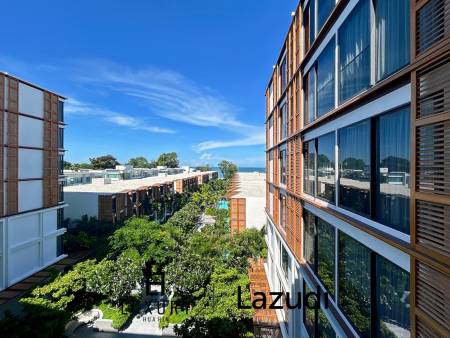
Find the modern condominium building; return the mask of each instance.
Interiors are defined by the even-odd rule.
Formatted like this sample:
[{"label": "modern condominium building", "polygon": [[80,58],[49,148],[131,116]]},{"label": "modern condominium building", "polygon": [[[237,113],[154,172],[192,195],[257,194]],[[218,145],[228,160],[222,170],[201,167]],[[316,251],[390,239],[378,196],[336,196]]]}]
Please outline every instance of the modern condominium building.
[{"label": "modern condominium building", "polygon": [[66,231],[62,226],[64,200],[62,192],[62,167],[64,150],[63,141],[64,126],[63,119],[63,110],[64,98],[56,94],[4,73],[0,73],[0,132],[2,143],[0,150],[0,289],[1,290],[52,264],[64,257],[62,249],[62,234]]},{"label": "modern condominium building", "polygon": [[279,310],[278,316],[284,337],[450,337],[450,0],[302,0],[295,12],[266,91],[267,175],[266,207],[268,252],[267,273],[272,290],[295,293],[321,290],[320,309],[288,309],[284,300],[284,310]]}]

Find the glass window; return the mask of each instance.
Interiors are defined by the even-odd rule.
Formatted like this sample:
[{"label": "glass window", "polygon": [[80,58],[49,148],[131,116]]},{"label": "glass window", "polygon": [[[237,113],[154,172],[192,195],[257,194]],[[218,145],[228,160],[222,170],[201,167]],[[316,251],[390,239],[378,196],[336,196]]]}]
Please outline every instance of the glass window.
[{"label": "glass window", "polygon": [[376,259],[377,273],[377,309],[378,319],[376,324],[377,326],[378,337],[386,338],[397,337],[410,337],[410,313],[409,309],[410,305],[410,292],[409,273],[382,257],[377,255]]},{"label": "glass window", "polygon": [[370,216],[370,181],[371,177],[370,172],[371,168],[370,157],[370,120],[366,120],[339,130],[339,205],[358,213],[368,216]]},{"label": "glass window", "polygon": [[58,101],[58,120],[61,122],[65,121],[64,120],[64,102],[62,101]]},{"label": "glass window", "polygon": [[335,133],[333,132],[318,138],[317,151],[317,196],[322,198],[333,203],[335,200]]},{"label": "glass window", "polygon": [[304,257],[306,261],[310,266],[313,271],[315,271],[315,238],[316,234],[315,215],[311,213],[304,209],[303,217],[304,225]]},{"label": "glass window", "polygon": [[286,101],[285,100],[280,109],[280,140],[282,140],[286,138],[287,136],[287,112],[288,106],[286,103]]},{"label": "glass window", "polygon": [[410,59],[410,29],[409,0],[378,0],[375,1],[376,33],[377,67],[377,80],[383,79],[409,63]]},{"label": "glass window", "polygon": [[309,39],[310,45],[312,45],[315,39],[315,14],[316,0],[311,0],[309,6]]},{"label": "glass window", "polygon": [[64,228],[64,210],[65,209],[61,208],[57,210],[57,229],[61,229]]},{"label": "glass window", "polygon": [[369,337],[370,331],[371,297],[370,254],[370,250],[352,238],[342,232],[339,232],[339,294],[338,298],[340,307],[355,327],[363,337]]},{"label": "glass window", "polygon": [[307,74],[306,73],[304,87],[305,103],[304,120],[304,124],[306,125],[314,121],[315,117],[315,67],[313,66]]},{"label": "glass window", "polygon": [[290,267],[291,261],[290,263],[290,258],[288,253],[284,246],[282,244],[281,249],[281,264],[284,275],[287,280],[289,280]]},{"label": "glass window", "polygon": [[389,113],[380,116],[377,121],[377,154],[376,158],[377,164],[376,199],[376,220],[381,223],[403,232],[409,235],[410,229],[409,221],[410,203],[410,111],[408,106],[399,110]]},{"label": "glass window", "polygon": [[303,13],[304,32],[305,42],[305,51],[308,51],[310,47],[311,43],[310,38],[310,32],[311,28],[309,20],[309,4],[308,4]]},{"label": "glass window", "polygon": [[334,97],[335,89],[335,56],[335,41],[336,40],[332,39],[323,51],[318,58],[317,63],[317,113],[318,117],[322,116],[333,109],[335,104],[335,95]]},{"label": "glass window", "polygon": [[332,225],[318,217],[317,218],[317,273],[322,282],[330,294],[334,296],[335,290],[335,229]]},{"label": "glass window", "polygon": [[280,154],[279,152],[280,158],[280,180],[281,184],[286,184],[287,179],[286,174],[287,159],[286,158],[286,149],[285,145],[283,145],[280,150]]},{"label": "glass window", "polygon": [[370,25],[369,4],[369,0],[361,0],[353,10],[349,16],[340,28],[338,32],[339,42],[339,63],[340,81],[339,85],[340,93],[339,100],[342,102],[357,94],[368,87],[370,83]]},{"label": "glass window", "polygon": [[318,312],[318,337],[323,338],[335,338],[336,334],[333,328],[332,327],[330,322],[326,316],[322,309],[321,308]]},{"label": "glass window", "polygon": [[313,140],[304,143],[304,164],[303,162],[304,168],[304,192],[309,194],[314,195],[315,187],[315,140]]},{"label": "glass window", "polygon": [[[304,315],[303,319],[305,327],[310,337],[315,337],[315,327],[316,309],[311,309],[304,305],[304,309],[303,313]],[[305,280],[303,280],[304,289],[303,287],[304,295],[305,298],[308,293],[313,292],[309,286],[307,284]]]},{"label": "glass window", "polygon": [[280,210],[279,209],[280,225],[285,231],[286,225],[286,196],[281,194],[280,195],[280,202],[279,206]]},{"label": "glass window", "polygon": [[320,30],[328,18],[332,11],[335,5],[335,0],[319,0],[318,3],[318,31],[321,31]]},{"label": "glass window", "polygon": [[284,56],[280,64],[280,73],[281,93],[279,94],[283,93],[286,88],[287,84],[287,67],[286,56]]},{"label": "glass window", "polygon": [[274,106],[274,98],[273,87],[273,83],[271,83],[269,87],[269,115],[272,111]]}]

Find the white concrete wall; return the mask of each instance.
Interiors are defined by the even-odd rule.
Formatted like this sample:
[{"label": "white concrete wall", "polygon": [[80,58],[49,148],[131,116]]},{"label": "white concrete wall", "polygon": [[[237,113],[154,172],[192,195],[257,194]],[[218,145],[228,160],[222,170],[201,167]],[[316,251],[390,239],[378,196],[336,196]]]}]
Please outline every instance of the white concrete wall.
[{"label": "white concrete wall", "polygon": [[64,217],[72,220],[79,219],[84,215],[88,215],[90,217],[98,217],[98,193],[82,192],[75,192],[65,191],[64,196],[65,201],[68,205],[64,210]]},{"label": "white concrete wall", "polygon": [[18,186],[18,211],[21,212],[42,208],[43,208],[43,180],[34,180],[32,181],[19,181]]},{"label": "white concrete wall", "polygon": [[0,260],[0,289],[7,287],[52,264],[63,257],[57,257],[57,237],[62,235],[66,229],[61,229],[57,230],[57,211],[58,207],[56,207],[4,218],[0,224],[0,251],[2,254]]},{"label": "white concrete wall", "polygon": [[43,118],[44,114],[44,99],[43,92],[30,86],[23,83],[19,83],[19,112],[30,115]]},{"label": "white concrete wall", "polygon": [[246,197],[246,228],[255,228],[259,230],[264,226],[266,222],[266,218],[264,210],[265,202],[265,197]]}]

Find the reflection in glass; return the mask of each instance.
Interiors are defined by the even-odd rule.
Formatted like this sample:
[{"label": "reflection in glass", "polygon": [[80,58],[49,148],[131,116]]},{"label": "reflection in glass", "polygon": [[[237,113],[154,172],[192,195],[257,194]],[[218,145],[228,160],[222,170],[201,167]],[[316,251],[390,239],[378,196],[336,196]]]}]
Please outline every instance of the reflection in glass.
[{"label": "reflection in glass", "polygon": [[409,311],[410,303],[409,273],[382,257],[377,255],[377,310],[378,316],[377,327],[378,337],[387,338],[400,337],[398,338],[411,337],[410,326],[410,315]]},{"label": "reflection in glass", "polygon": [[331,13],[333,9],[335,4],[335,0],[320,0],[318,3],[318,30],[320,31],[321,28]]},{"label": "reflection in glass", "polygon": [[370,81],[370,21],[369,0],[361,0],[354,9],[340,28],[338,32],[339,46],[339,70],[340,76],[339,91],[340,95],[339,98],[341,103],[365,89],[369,87]]},{"label": "reflection in glass", "polygon": [[283,272],[286,279],[289,280],[290,262],[290,258],[288,253],[286,249],[285,249],[283,245],[281,248],[281,258],[282,262],[281,263]]},{"label": "reflection in glass", "polygon": [[314,256],[315,248],[315,235],[316,231],[315,220],[315,216],[311,213],[306,210],[304,210],[303,218],[304,222],[304,257],[306,261],[314,272],[315,258],[315,254]]},{"label": "reflection in glass", "polygon": [[287,106],[286,102],[284,102],[281,107],[280,110],[280,140],[282,140],[286,138],[287,134]]},{"label": "reflection in glass", "polygon": [[339,232],[339,286],[338,293],[339,305],[355,327],[363,337],[369,337],[370,331],[370,309],[371,305],[370,296],[371,295],[370,288],[370,250],[342,232]]},{"label": "reflection in glass", "polygon": [[409,108],[402,108],[402,109],[380,116],[377,123],[377,176],[376,193],[377,199],[376,216],[376,220],[381,223],[403,232],[409,235],[410,229],[409,221],[410,187],[410,114]]},{"label": "reflection in glass", "polygon": [[281,91],[280,95],[286,89],[287,83],[287,70],[286,57],[284,57],[281,62],[280,68],[281,84]]},{"label": "reflection in glass", "polygon": [[409,13],[409,0],[378,0],[375,2],[376,22],[377,66],[377,81],[385,78],[409,63],[410,55],[410,16],[403,13]]},{"label": "reflection in glass", "polygon": [[286,173],[287,160],[286,155],[286,147],[284,146],[282,146],[280,150],[279,157],[280,155],[280,183],[282,184],[286,184],[287,180]]},{"label": "reflection in glass", "polygon": [[280,221],[280,225],[285,231],[286,227],[286,196],[280,194],[280,199],[279,197],[280,202],[279,207],[280,208],[279,213]]},{"label": "reflection in glass", "polygon": [[330,322],[326,316],[322,309],[321,308],[318,312],[318,331],[319,329],[318,337],[323,338],[335,338],[336,334],[333,329]]},{"label": "reflection in glass", "polygon": [[335,59],[334,55],[335,47],[335,41],[336,40],[332,39],[323,51],[318,58],[317,65],[317,113],[318,117],[322,116],[334,108],[335,95],[334,97],[335,89]]},{"label": "reflection in glass", "polygon": [[334,295],[335,291],[335,228],[327,222],[321,219],[322,218],[317,218],[317,228],[318,240],[317,238],[318,255],[317,259],[318,269],[317,273],[320,279],[330,294],[330,295]]},{"label": "reflection in glass", "polygon": [[318,138],[317,161],[317,196],[318,196],[331,202],[335,202],[335,132],[324,135]]},{"label": "reflection in glass", "polygon": [[[304,312],[304,324],[308,333],[310,337],[315,337],[315,315],[316,311],[317,310],[308,308],[305,304],[303,314]],[[310,289],[305,280],[303,280],[304,290],[304,296],[305,298],[308,293],[314,292],[314,291]]]},{"label": "reflection in glass", "polygon": [[370,119],[344,128],[339,131],[339,169],[340,173],[339,184],[339,205],[356,212],[365,215],[370,216],[370,181],[371,177],[370,170]]},{"label": "reflection in glass", "polygon": [[304,117],[305,125],[310,123],[314,121],[315,117],[315,67],[313,66],[310,70],[305,77],[304,89],[305,93],[305,106]]},{"label": "reflection in glass", "polygon": [[314,196],[315,186],[315,140],[313,140],[304,143],[304,192]]},{"label": "reflection in glass", "polygon": [[309,20],[310,18],[309,27],[309,34],[310,32],[309,38],[310,46],[312,45],[315,39],[315,5],[316,1],[315,0],[311,0],[313,1],[310,1],[309,10]]}]

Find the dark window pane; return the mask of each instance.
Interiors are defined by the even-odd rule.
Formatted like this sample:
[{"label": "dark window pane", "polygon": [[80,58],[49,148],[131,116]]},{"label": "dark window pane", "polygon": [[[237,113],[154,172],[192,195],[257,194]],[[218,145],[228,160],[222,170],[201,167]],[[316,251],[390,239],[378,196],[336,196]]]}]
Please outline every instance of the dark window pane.
[{"label": "dark window pane", "polygon": [[318,196],[331,202],[335,202],[335,132],[324,135],[318,138],[317,161],[317,196]]},{"label": "dark window pane", "polygon": [[280,111],[280,140],[282,140],[286,138],[287,134],[287,110],[288,106],[285,101],[285,103],[281,106]]},{"label": "dark window pane", "polygon": [[331,13],[335,5],[335,0],[319,0],[318,5],[318,31],[320,31],[322,27]]},{"label": "dark window pane", "polygon": [[321,338],[335,338],[336,334],[324,312],[320,309],[318,312],[318,327],[319,331],[318,336]]},{"label": "dark window pane", "polygon": [[309,194],[314,195],[315,187],[315,140],[314,140],[304,143],[304,148],[305,146],[304,153],[304,192]]},{"label": "dark window pane", "polygon": [[370,120],[364,121],[344,128],[339,131],[339,168],[340,172],[339,185],[339,205],[366,216],[370,216],[370,181],[371,177],[370,172],[371,165],[370,160]]},{"label": "dark window pane", "polygon": [[377,255],[377,305],[378,319],[377,336],[382,338],[405,337],[410,337],[410,313],[409,309],[410,305],[410,295],[409,273],[382,257]]},{"label": "dark window pane", "polygon": [[309,27],[309,39],[310,45],[312,45],[315,39],[315,0],[311,0],[313,1],[310,1],[309,10],[309,20],[310,18]]},{"label": "dark window pane", "polygon": [[284,147],[282,147],[280,151],[280,181],[282,184],[286,184],[287,182],[286,169],[287,163],[286,152],[286,148]]},{"label": "dark window pane", "polygon": [[315,67],[313,66],[310,71],[306,74],[305,79],[305,89],[304,87],[305,95],[305,106],[304,119],[305,125],[310,123],[314,121],[315,117]]},{"label": "dark window pane", "polygon": [[369,337],[370,329],[370,309],[371,305],[370,296],[370,250],[344,233],[339,232],[339,297],[339,305],[355,327],[363,337]]},{"label": "dark window pane", "polygon": [[280,202],[279,209],[280,207],[279,213],[280,221],[280,225],[284,230],[286,227],[286,196],[282,195],[280,195]]},{"label": "dark window pane", "polygon": [[304,30],[305,42],[305,51],[308,51],[310,47],[311,43],[310,38],[310,31],[311,29],[309,17],[309,3],[308,5],[304,12],[303,13]]},{"label": "dark window pane", "polygon": [[376,194],[377,198],[376,219],[381,223],[403,232],[409,235],[410,229],[409,225],[410,199],[410,112],[409,108],[404,108],[399,110],[380,116],[377,123],[377,175]]},{"label": "dark window pane", "polygon": [[317,109],[317,113],[318,117],[322,116],[334,108],[335,95],[334,97],[335,89],[335,56],[335,41],[336,40],[332,39],[324,50],[320,55],[317,62]]},{"label": "dark window pane", "polygon": [[281,248],[281,258],[282,262],[281,263],[283,272],[286,279],[289,280],[290,267],[290,263],[291,264],[289,255],[286,249],[285,249],[283,245]]},{"label": "dark window pane", "polygon": [[318,218],[317,228],[318,240],[317,246],[318,248],[318,275],[330,294],[334,296],[335,290],[335,231],[334,227],[322,219]]},{"label": "dark window pane", "polygon": [[286,89],[287,83],[287,66],[286,57],[284,57],[281,62],[280,67],[281,85],[281,93]]},{"label": "dark window pane", "polygon": [[304,257],[307,262],[310,266],[313,271],[315,271],[314,264],[315,266],[315,259],[314,255],[315,249],[315,236],[316,232],[315,217],[313,214],[304,209],[303,217],[304,225]]},{"label": "dark window pane", "polygon": [[355,95],[368,87],[370,83],[370,29],[369,0],[361,0],[340,28],[338,33],[339,39],[339,48],[340,54],[339,61],[340,83],[340,103]]},{"label": "dark window pane", "polygon": [[383,79],[409,63],[410,57],[410,29],[409,0],[378,0],[375,2],[376,20],[376,32],[377,54],[377,80]]},{"label": "dark window pane", "polygon": [[[309,337],[316,337],[315,333],[316,311],[315,309],[309,309],[309,308],[305,306],[304,309],[304,324],[307,331],[309,335]],[[306,297],[307,293],[314,292],[310,289],[305,280],[303,280],[304,290],[304,296]],[[314,297],[310,297],[311,299]]]},{"label": "dark window pane", "polygon": [[65,121],[64,120],[64,102],[62,101],[58,101],[58,120],[61,122]]}]

